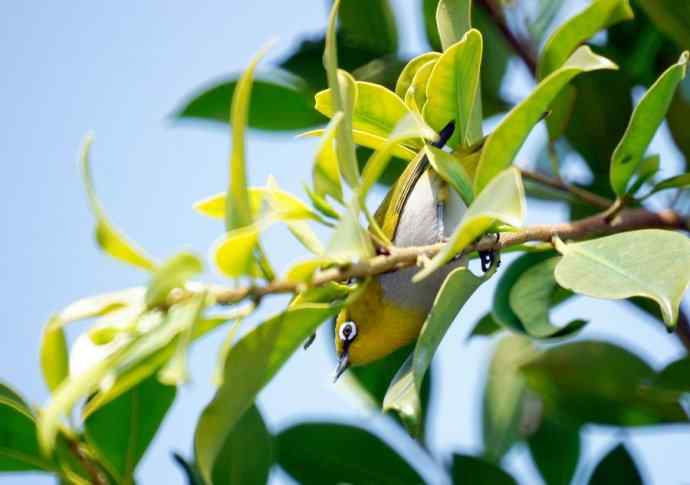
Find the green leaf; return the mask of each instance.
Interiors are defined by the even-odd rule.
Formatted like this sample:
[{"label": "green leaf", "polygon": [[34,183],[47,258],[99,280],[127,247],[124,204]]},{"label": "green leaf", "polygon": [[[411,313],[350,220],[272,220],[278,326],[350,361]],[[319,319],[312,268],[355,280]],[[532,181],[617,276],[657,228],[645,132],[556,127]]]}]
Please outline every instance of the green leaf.
[{"label": "green leaf", "polygon": [[559,285],[575,292],[598,298],[617,299],[641,296],[655,300],[660,306],[666,326],[672,328],[677,320],[678,308],[684,292],[690,282],[690,242],[685,235],[669,231],[650,229],[618,234],[583,242],[565,244],[558,239],[556,249],[564,256],[555,268],[555,278]]},{"label": "green leaf", "polygon": [[472,484],[473,485],[517,485],[517,481],[508,473],[498,466],[475,456],[458,454],[453,454],[450,473],[454,485]]},{"label": "green leaf", "polygon": [[245,149],[245,131],[248,115],[255,68],[267,52],[268,48],[264,48],[253,58],[248,67],[241,76],[238,82],[237,87],[233,94],[230,115],[230,119],[232,138],[232,146],[229,166],[230,178],[226,198],[226,206],[225,223],[227,231],[247,226],[252,223],[250,202],[247,184]]},{"label": "green leaf", "polygon": [[66,340],[63,328],[63,323],[54,316],[48,322],[43,331],[40,349],[40,358],[43,375],[44,380],[50,390],[54,391],[69,374],[69,354]]},{"label": "green leaf", "polygon": [[96,219],[96,226],[95,233],[97,242],[101,249],[115,259],[151,271],[157,267],[154,262],[115,228],[109,221],[101,204],[96,195],[90,169],[90,150],[93,139],[91,135],[87,135],[83,143],[81,155],[81,163],[83,180],[91,211]]},{"label": "green leaf", "polygon": [[341,41],[345,44],[350,45],[369,52],[376,57],[380,57],[395,53],[398,48],[398,35],[394,12],[390,5],[388,0],[343,0],[339,12]]},{"label": "green leaf", "polygon": [[638,0],[636,3],[650,18],[657,28],[669,37],[680,47],[684,49],[690,48],[690,5],[684,2],[675,0]]},{"label": "green leaf", "polygon": [[677,400],[668,398],[667,392],[657,392],[650,385],[655,375],[653,369],[637,355],[610,343],[591,341],[580,341],[548,349],[524,364],[521,369],[528,386],[543,399],[545,416],[561,417],[574,425],[589,423],[619,426],[637,426],[676,422],[687,422],[687,416]]},{"label": "green leaf", "polygon": [[536,351],[528,339],[513,334],[500,340],[493,354],[483,392],[482,431],[484,446],[484,457],[492,462],[498,463],[516,441],[522,438],[521,428],[525,404],[526,386],[525,380],[519,369],[520,364],[534,355]]},{"label": "green leaf", "polygon": [[[336,26],[337,14],[340,4],[340,0],[334,0],[327,25],[323,63],[327,74],[328,86],[333,96],[328,96],[328,100],[332,105],[332,113],[327,116],[332,116],[339,112],[343,112],[343,118],[336,128],[336,149],[340,172],[349,186],[354,187],[357,183],[359,176],[354,144],[352,138],[354,104],[358,96],[357,89],[351,76],[338,69],[338,59],[336,35]],[[320,111],[318,107],[318,94],[316,109]]]},{"label": "green leaf", "polygon": [[690,392],[690,358],[684,357],[670,363],[660,371],[655,378],[653,383],[656,387],[680,393],[686,393]]},{"label": "green leaf", "polygon": [[[678,89],[672,101],[667,114],[667,120],[670,132],[675,143],[678,148],[683,154],[685,158],[685,164],[686,170],[690,169],[690,131],[686,129],[686,121],[690,116],[690,94],[683,94],[684,90],[690,92],[690,88],[685,89]],[[686,87],[690,85],[690,78],[687,78],[681,85]]]},{"label": "green leaf", "polygon": [[249,485],[264,484],[268,482],[269,473],[273,462],[273,447],[272,438],[259,411],[255,406],[251,406],[241,417],[234,428],[227,436],[221,448],[213,465],[211,484],[216,485]]},{"label": "green leaf", "polygon": [[677,86],[685,76],[689,54],[686,50],[680,57],[677,63],[666,70],[648,90],[635,108],[627,128],[612,156],[610,178],[612,187],[618,196],[622,196],[626,194],[629,182],[643,158],[647,148],[662,121],[665,117]]},{"label": "green leaf", "polygon": [[684,189],[690,187],[690,173],[686,173],[681,175],[676,176],[665,179],[655,185],[651,191],[648,195],[664,190],[679,188],[680,189]]},{"label": "green leaf", "polygon": [[445,334],[459,312],[472,295],[494,272],[488,272],[482,277],[476,277],[466,266],[461,266],[450,272],[443,283],[435,299],[433,306],[424,323],[413,352],[396,375],[391,383],[384,399],[383,406],[384,411],[396,410],[415,436],[419,434],[421,423],[421,404],[419,398],[423,380],[433,357]]},{"label": "green leaf", "polygon": [[623,444],[619,444],[607,453],[607,455],[597,465],[587,484],[591,485],[643,485],[644,482],[638,469],[631,455]]},{"label": "green leaf", "polygon": [[333,219],[339,219],[339,214],[331,204],[326,198],[321,196],[310,189],[308,185],[304,184],[304,188],[307,195],[311,202],[313,207],[324,216],[329,217]]},{"label": "green leaf", "polygon": [[227,233],[216,245],[212,252],[215,265],[223,275],[232,278],[248,275],[255,275],[255,266],[254,251],[258,243],[259,229],[254,225],[233,230]]},{"label": "green leaf", "polygon": [[[354,130],[358,130],[378,137],[387,138],[394,130],[397,125],[410,111],[403,101],[393,92],[382,86],[367,82],[357,81],[355,85],[356,93],[352,116],[352,126]],[[337,111],[332,102],[331,89],[316,93],[316,109],[330,118],[334,116]]]},{"label": "green leaf", "polygon": [[429,79],[438,61],[438,57],[436,59],[429,61],[417,70],[408,89],[403,98],[406,105],[412,110],[417,113],[422,114],[425,105],[427,101],[427,90]]},{"label": "green leaf", "polygon": [[430,47],[436,51],[441,51],[442,49],[440,37],[437,26],[436,17],[436,13],[439,0],[423,0],[422,5],[422,13],[423,15],[426,38]]},{"label": "green leaf", "polygon": [[142,287],[134,287],[127,289],[80,299],[64,308],[56,317],[55,321],[63,325],[75,321],[90,318],[103,316],[124,308],[143,306],[146,289]]},{"label": "green leaf", "polygon": [[401,456],[378,437],[360,428],[341,424],[313,422],[298,424],[282,431],[277,437],[278,449],[278,463],[294,480],[305,485],[335,485],[340,483],[393,485],[416,484],[425,482],[421,476]]},{"label": "green leaf", "polygon": [[502,120],[487,140],[482,151],[475,179],[475,193],[479,194],[495,176],[510,165],[532,128],[542,117],[554,99],[571,80],[581,73],[604,69],[616,69],[615,64],[603,57],[594,54],[588,46],[582,46],[575,51],[561,67],[541,81],[531,94],[508,113]]},{"label": "green leaf", "polygon": [[174,400],[176,392],[175,387],[163,385],[154,377],[150,377],[104,406],[85,416],[84,429],[86,439],[111,474],[116,478],[118,483],[132,483],[135,469],[155,435]]},{"label": "green leaf", "polygon": [[474,196],[471,178],[458,159],[452,155],[442,150],[430,145],[426,145],[425,148],[427,157],[431,165],[439,176],[451,185],[460,196],[465,204],[469,207],[474,199]]},{"label": "green leaf", "polygon": [[469,340],[473,337],[478,336],[491,336],[503,330],[502,326],[496,322],[491,313],[487,313],[479,320],[475,324],[470,332],[467,336],[467,340]]},{"label": "green leaf", "polygon": [[354,208],[349,206],[341,215],[341,219],[334,231],[330,241],[325,251],[324,256],[335,261],[344,262],[353,262],[368,258],[374,254],[374,249],[367,231],[360,225],[357,212]]},{"label": "green leaf", "polygon": [[39,470],[53,470],[53,465],[42,454],[37,441],[35,420],[29,408],[19,396],[7,386],[0,384],[0,422],[2,422],[2,432],[0,432],[0,472],[9,472]]},{"label": "green leaf", "polygon": [[148,308],[153,308],[165,303],[172,290],[178,288],[182,288],[189,279],[197,275],[203,271],[203,264],[197,256],[188,252],[181,252],[164,263],[156,271],[153,275],[151,281],[147,290],[145,300]]},{"label": "green leaf", "polygon": [[501,96],[503,81],[512,52],[510,47],[505,38],[488,13],[475,3],[472,14],[472,24],[482,33],[483,43],[483,50],[481,72],[482,113],[485,118],[501,112],[507,111],[509,106]]},{"label": "green leaf", "polygon": [[547,40],[541,53],[538,64],[538,79],[542,79],[561,67],[567,59],[580,45],[599,31],[619,22],[632,19],[635,15],[629,4],[629,0],[599,0],[592,3],[578,14],[572,17],[555,31]]},{"label": "green leaf", "polygon": [[556,303],[553,298],[558,288],[554,276],[554,269],[561,258],[550,252],[524,254],[513,262],[502,274],[495,292],[492,310],[492,315],[497,322],[510,329],[533,338],[555,338],[568,336],[580,330],[587,323],[582,320],[575,320],[562,327],[556,326],[551,323],[549,316],[549,310]]},{"label": "green leaf", "polygon": [[[546,484],[551,485],[568,485],[572,482],[580,457],[581,442],[579,429],[549,418],[544,418],[537,431],[528,438],[529,451],[532,458]],[[555,453],[554,447],[558,447]]]},{"label": "green leaf", "polygon": [[273,377],[287,360],[323,321],[335,315],[339,308],[335,306],[322,304],[306,304],[292,307],[263,323],[247,334],[232,347],[228,353],[225,365],[223,383],[212,400],[204,410],[198,422],[195,434],[195,447],[197,460],[202,474],[206,480],[210,481],[213,467],[228,435],[233,429],[241,417],[254,401],[257,394]]},{"label": "green leaf", "polygon": [[471,12],[472,2],[468,0],[439,0],[436,10],[436,23],[442,47],[445,52],[454,44],[460,41],[471,28]]},{"label": "green leaf", "polygon": [[641,161],[637,171],[637,174],[632,184],[629,189],[629,194],[636,194],[638,191],[644,184],[655,176],[659,170],[660,166],[660,157],[656,154],[651,156],[647,157]]},{"label": "green leaf", "polygon": [[402,71],[396,83],[395,92],[399,98],[404,99],[405,95],[410,87],[416,74],[420,68],[431,61],[439,60],[440,54],[436,52],[427,52],[414,58],[408,62]]},{"label": "green leaf", "polygon": [[519,171],[513,167],[506,170],[493,179],[484,191],[479,194],[467,211],[463,219],[454,232],[445,246],[421,271],[414,276],[413,281],[418,281],[424,278],[442,266],[488,230],[497,222],[515,226],[521,225],[524,215],[524,189]]},{"label": "green leaf", "polygon": [[[271,69],[257,76],[253,86],[254,95],[250,99],[248,118],[248,125],[253,128],[272,131],[290,131],[313,127],[323,123],[324,117],[313,109],[313,89],[300,77],[278,69]],[[178,119],[198,119],[216,122],[227,123],[230,118],[230,109],[231,101],[239,83],[238,75],[227,80],[205,87],[185,102],[175,115]]]},{"label": "green leaf", "polygon": [[[375,150],[381,148],[387,142],[387,137],[383,137],[359,130],[354,130],[352,132],[354,143],[360,146]],[[407,161],[412,160],[417,153],[412,149],[403,145],[396,145],[393,153],[397,157]],[[300,137],[321,136],[324,134],[325,130],[321,129],[315,129],[301,134]]]},{"label": "green leaf", "polygon": [[328,125],[326,129],[321,136],[321,142],[315,160],[312,171],[312,178],[315,193],[322,197],[329,195],[338,201],[343,202],[343,196],[340,171],[339,170],[334,141],[338,124],[342,119],[342,112],[334,115]]},{"label": "green leaf", "polygon": [[482,58],[483,43],[481,33],[475,29],[470,29],[460,41],[448,48],[437,62],[429,78],[427,90],[427,101],[423,109],[424,118],[435,131],[439,132],[451,121],[456,121],[456,131],[453,138],[448,142],[451,146],[459,142],[464,148],[479,141],[482,137],[481,126],[480,69]]}]

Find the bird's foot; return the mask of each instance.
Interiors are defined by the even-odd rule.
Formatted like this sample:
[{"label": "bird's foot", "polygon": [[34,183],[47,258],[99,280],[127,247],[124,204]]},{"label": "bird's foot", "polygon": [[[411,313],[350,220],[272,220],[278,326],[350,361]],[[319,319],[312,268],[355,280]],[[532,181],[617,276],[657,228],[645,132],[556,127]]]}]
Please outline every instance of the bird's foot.
[{"label": "bird's foot", "polygon": [[495,238],[494,247],[488,250],[478,251],[480,257],[481,267],[483,272],[485,273],[493,267],[498,268],[501,262],[500,253],[497,247],[500,240],[500,233],[495,233]]}]

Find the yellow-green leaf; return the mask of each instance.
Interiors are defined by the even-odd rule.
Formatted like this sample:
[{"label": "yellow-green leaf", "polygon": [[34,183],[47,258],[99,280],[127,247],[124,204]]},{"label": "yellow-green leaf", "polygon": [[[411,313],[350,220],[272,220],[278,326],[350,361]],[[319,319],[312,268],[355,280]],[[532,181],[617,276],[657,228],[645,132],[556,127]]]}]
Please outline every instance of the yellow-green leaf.
[{"label": "yellow-green leaf", "polygon": [[451,46],[461,40],[466,33],[471,29],[471,16],[472,0],[439,0],[436,11],[436,22],[442,47],[444,51],[448,50]]},{"label": "yellow-green leaf", "polygon": [[53,391],[58,387],[69,374],[69,358],[67,345],[62,322],[56,317],[52,317],[44,328],[41,342],[40,353],[40,359],[44,380],[50,390]]},{"label": "yellow-green leaf", "polygon": [[414,276],[413,281],[419,281],[437,270],[498,222],[514,226],[521,225],[524,217],[525,195],[520,172],[515,168],[511,168],[504,171],[492,180],[485,190],[478,195],[445,246],[423,269]]},{"label": "yellow-green leaf", "polygon": [[690,242],[686,235],[664,230],[649,229],[623,233],[587,241],[567,244],[557,240],[556,248],[563,256],[555,270],[555,278],[560,285],[575,292],[598,298],[619,299],[641,296],[655,300],[659,304],[664,320],[668,327],[675,327],[679,305],[690,281]]},{"label": "yellow-green leaf", "polygon": [[321,142],[317,152],[312,172],[312,178],[315,193],[323,197],[328,195],[341,202],[343,201],[343,196],[340,171],[339,169],[334,141],[338,124],[343,119],[342,111],[335,114],[321,135]]},{"label": "yellow-green leaf", "polygon": [[412,84],[414,78],[419,69],[430,61],[437,60],[440,56],[440,54],[436,52],[430,52],[419,55],[408,62],[401,72],[396,84],[395,91],[399,98],[404,99],[405,95]]},{"label": "yellow-green leaf", "polygon": [[447,182],[451,185],[460,196],[466,205],[469,207],[474,199],[472,180],[460,161],[452,155],[431,145],[426,145],[425,149],[429,162],[436,172]]},{"label": "yellow-green leaf", "polygon": [[255,266],[254,251],[258,243],[259,235],[259,230],[255,225],[248,226],[228,232],[216,245],[212,252],[215,265],[223,275],[233,278],[253,274],[253,270]]},{"label": "yellow-green leaf", "polygon": [[564,87],[575,77],[581,73],[602,69],[617,69],[616,65],[606,58],[594,54],[588,46],[582,46],[575,51],[561,67],[541,81],[528,97],[521,102],[508,113],[488,138],[482,151],[474,182],[475,194],[479,194],[495,176],[512,164],[514,158],[533,127],[543,116],[551,103]]},{"label": "yellow-green leaf", "polygon": [[477,116],[477,110],[481,110],[480,95],[480,72],[483,44],[481,33],[475,29],[470,29],[461,40],[447,49],[435,65],[429,79],[427,89],[427,101],[423,109],[424,118],[435,131],[440,132],[451,120],[456,122],[455,134],[449,143],[452,147],[458,140],[462,146],[472,145],[481,139],[481,113]]},{"label": "yellow-green leaf", "polygon": [[182,288],[189,279],[197,275],[203,271],[203,264],[197,256],[188,252],[181,252],[164,263],[153,275],[146,293],[146,303],[147,307],[152,308],[165,303],[171,291],[176,288]]},{"label": "yellow-green leaf", "polygon": [[[354,143],[358,145],[376,150],[383,146],[386,142],[386,137],[375,135],[356,129],[352,132]],[[403,145],[397,145],[394,149],[393,153],[395,157],[408,161],[413,159],[416,154],[415,151],[410,148]],[[315,129],[301,134],[301,137],[322,136],[325,130],[323,129]]]},{"label": "yellow-green leaf", "polygon": [[121,261],[151,271],[155,269],[156,265],[144,252],[126,239],[109,221],[101,204],[96,195],[90,169],[90,149],[92,142],[92,136],[88,134],[83,143],[81,158],[82,174],[86,192],[91,210],[96,220],[96,226],[95,233],[97,242],[101,249],[112,257]]},{"label": "yellow-green leaf", "polygon": [[630,180],[638,169],[647,148],[658,128],[665,117],[677,87],[681,80],[685,77],[688,60],[690,52],[684,51],[680,57],[677,63],[667,69],[648,90],[635,108],[627,128],[612,156],[610,173],[611,185],[617,195],[622,196],[626,194]]},{"label": "yellow-green leaf", "polygon": [[352,207],[348,207],[343,213],[339,222],[335,229],[324,254],[325,257],[344,263],[357,261],[368,258],[374,254],[374,249],[368,234],[364,228],[360,225],[358,218],[358,212]]},{"label": "yellow-green leaf", "polygon": [[412,110],[420,114],[423,114],[423,109],[427,101],[427,89],[432,72],[437,63],[439,58],[437,58],[427,62],[418,69],[404,97],[405,104]]},{"label": "yellow-green leaf", "polygon": [[[226,201],[227,197],[225,191],[208,197],[197,202],[193,206],[196,211],[202,215],[215,219],[224,219],[226,211]],[[251,217],[254,221],[260,214],[263,203],[263,191],[258,188],[248,188],[249,194]]]}]

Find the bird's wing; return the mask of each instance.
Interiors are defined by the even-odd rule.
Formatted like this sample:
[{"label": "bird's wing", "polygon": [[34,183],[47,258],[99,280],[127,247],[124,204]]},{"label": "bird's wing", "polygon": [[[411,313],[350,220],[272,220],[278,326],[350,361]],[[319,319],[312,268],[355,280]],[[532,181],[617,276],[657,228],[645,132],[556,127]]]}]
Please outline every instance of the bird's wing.
[{"label": "bird's wing", "polygon": [[402,212],[406,202],[413,188],[416,184],[429,165],[428,160],[422,149],[413,160],[409,162],[405,169],[393,186],[389,191],[375,213],[374,218],[380,226],[387,237],[392,241],[395,237]]}]

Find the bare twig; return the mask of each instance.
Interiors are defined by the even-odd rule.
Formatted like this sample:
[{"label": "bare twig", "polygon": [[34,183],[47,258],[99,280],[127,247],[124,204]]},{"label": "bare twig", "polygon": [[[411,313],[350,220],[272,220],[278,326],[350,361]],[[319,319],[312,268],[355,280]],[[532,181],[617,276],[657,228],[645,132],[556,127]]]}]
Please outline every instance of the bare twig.
[{"label": "bare twig", "polygon": [[69,438],[69,447],[72,453],[76,458],[90,477],[92,485],[107,485],[107,480],[99,469],[86,454],[82,449],[78,441]]},{"label": "bare twig", "polygon": [[523,177],[557,190],[570,193],[591,206],[601,209],[608,209],[615,202],[582,188],[568,184],[561,179],[525,169],[521,169]]}]

